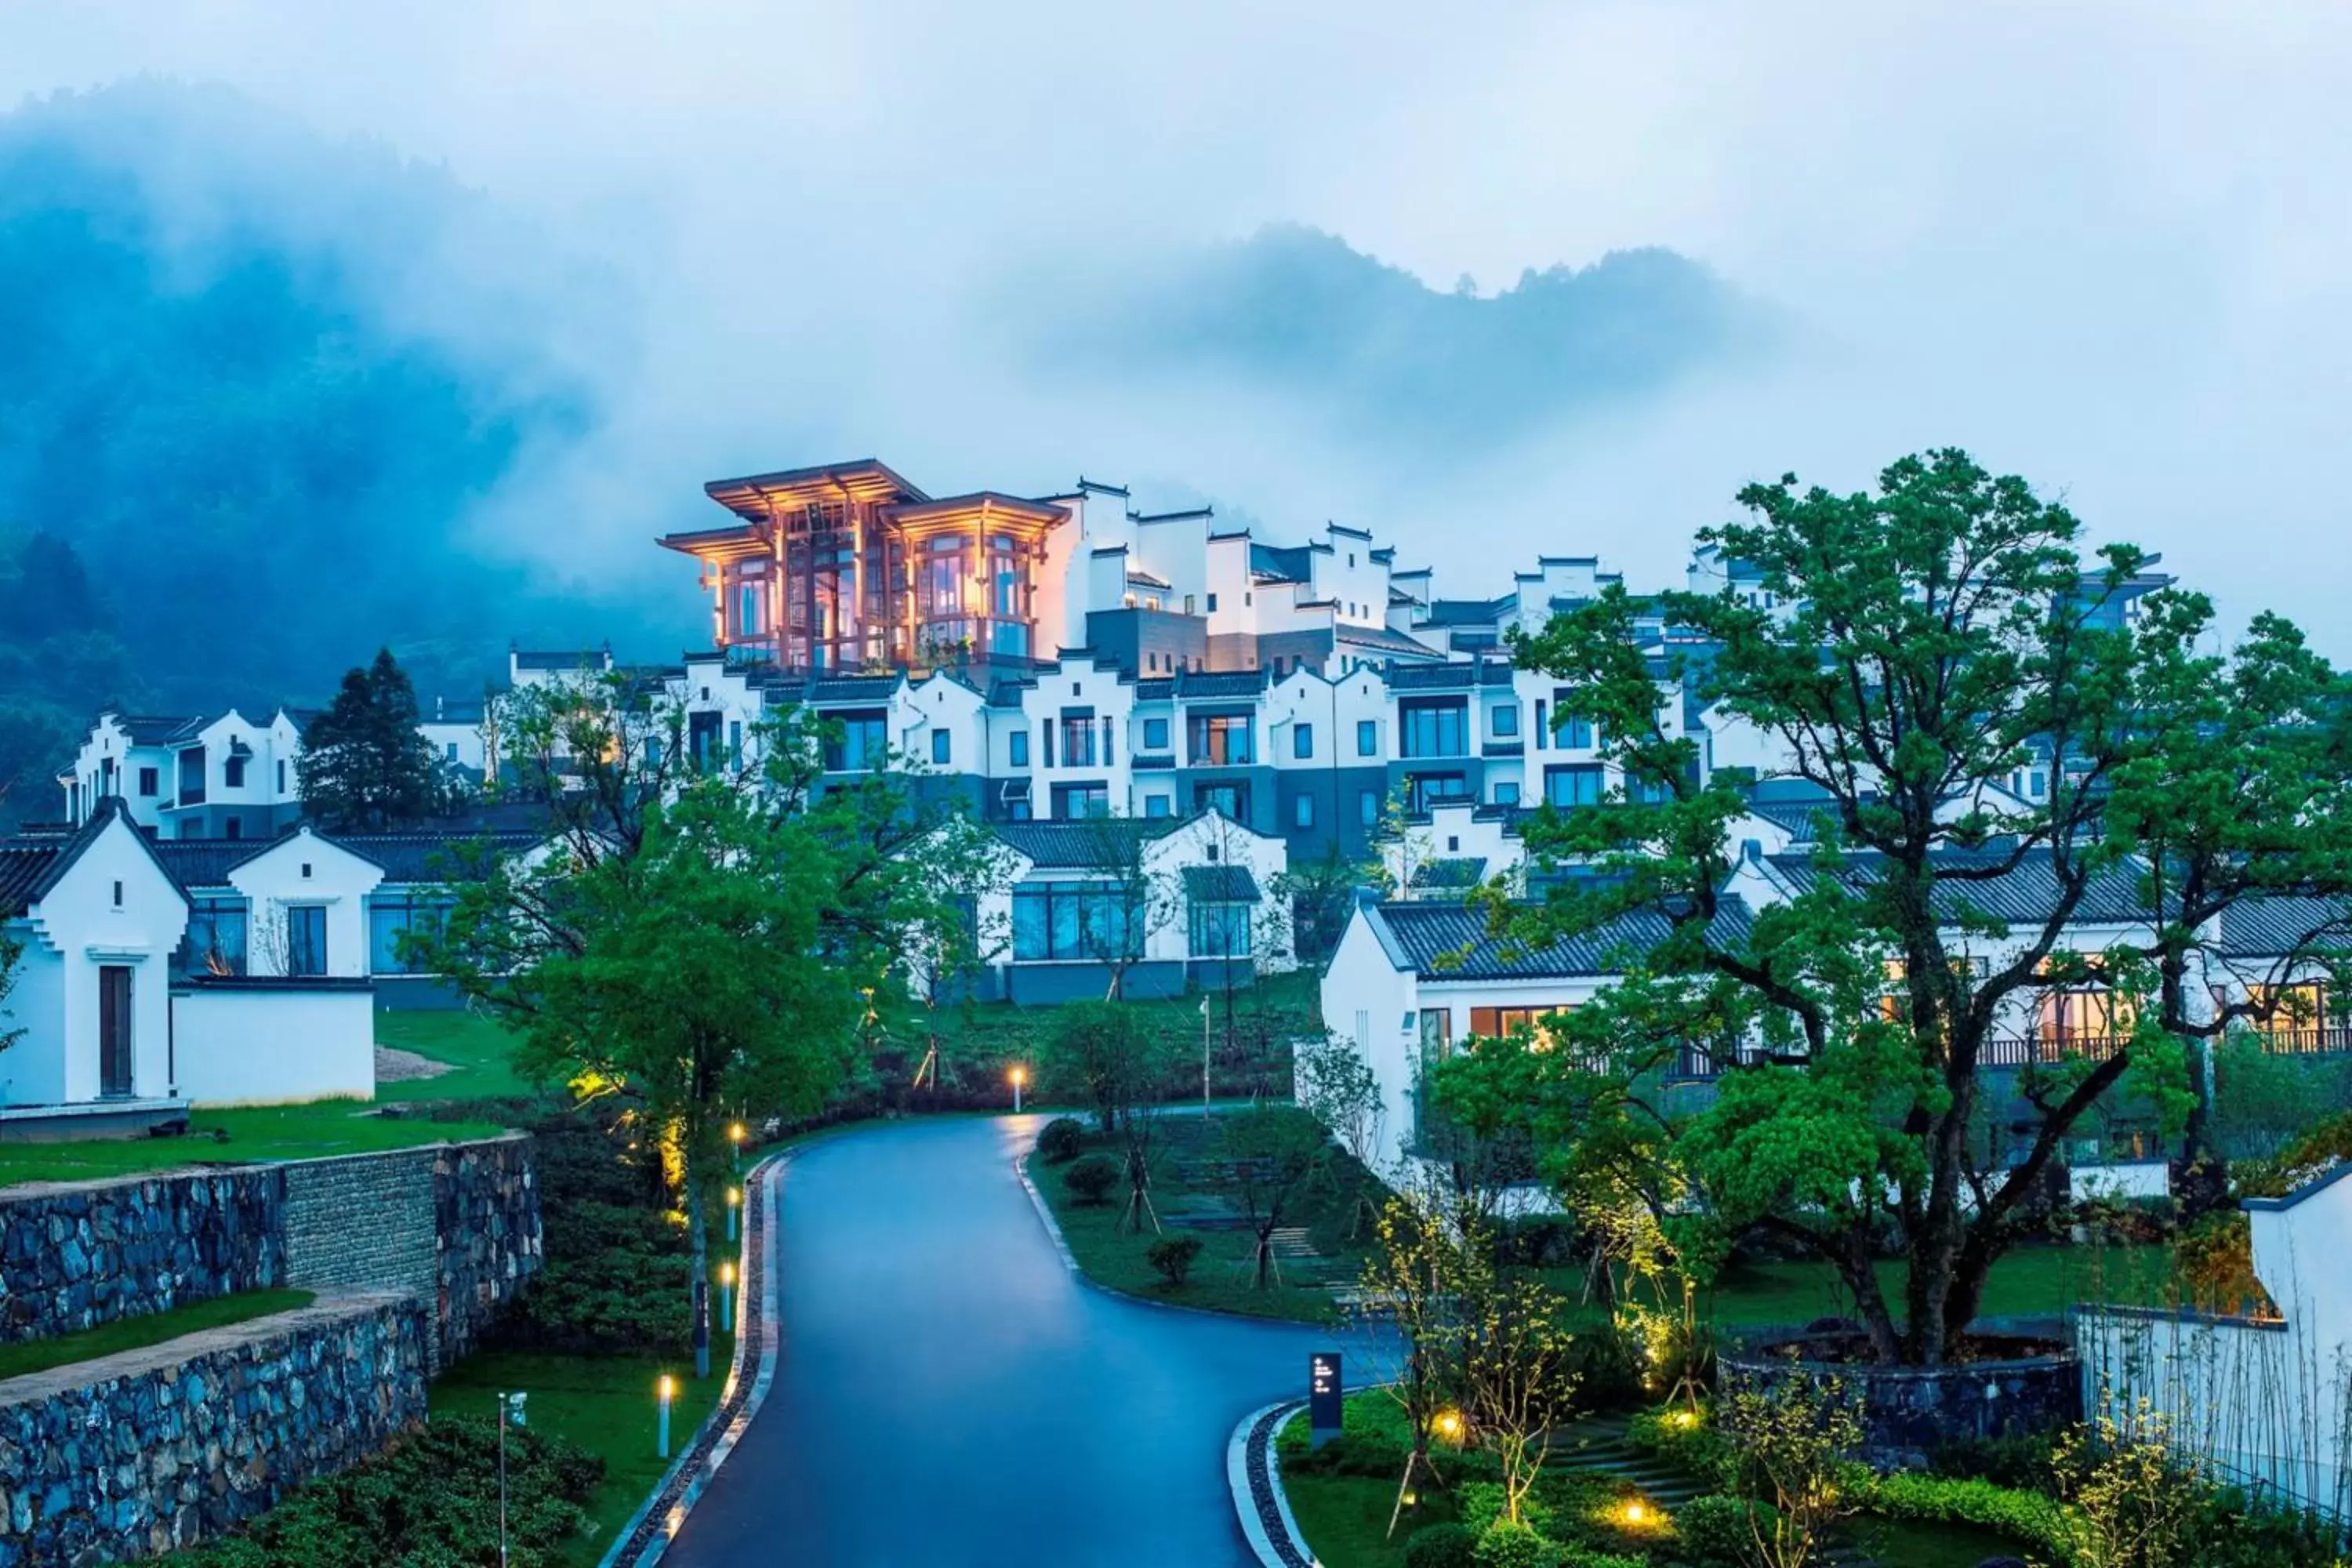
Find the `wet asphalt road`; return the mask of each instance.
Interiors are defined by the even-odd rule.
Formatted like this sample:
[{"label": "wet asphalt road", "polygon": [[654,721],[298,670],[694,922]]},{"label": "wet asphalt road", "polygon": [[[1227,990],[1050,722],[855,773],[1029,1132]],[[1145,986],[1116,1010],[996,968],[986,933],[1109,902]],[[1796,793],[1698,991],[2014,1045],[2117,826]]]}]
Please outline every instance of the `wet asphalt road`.
[{"label": "wet asphalt road", "polygon": [[1066,1271],[1013,1170],[1044,1118],[918,1121],[818,1143],[796,1157],[784,1174],[781,1235],[782,1363],[768,1401],[666,1555],[678,1568],[839,1563],[846,1568],[1236,1567],[1254,1563],[1239,1531],[1225,1478],[1226,1441],[1242,1415],[1274,1398],[1304,1393],[1309,1351],[1353,1344],[1330,1331],[1159,1309],[1087,1289]]}]

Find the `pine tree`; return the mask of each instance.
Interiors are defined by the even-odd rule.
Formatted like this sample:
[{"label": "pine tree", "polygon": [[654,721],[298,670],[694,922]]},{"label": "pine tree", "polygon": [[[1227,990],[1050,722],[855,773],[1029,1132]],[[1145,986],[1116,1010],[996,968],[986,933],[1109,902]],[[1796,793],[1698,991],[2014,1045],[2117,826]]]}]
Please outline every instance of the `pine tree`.
[{"label": "pine tree", "polygon": [[305,734],[299,777],[308,815],[331,830],[374,832],[428,816],[436,798],[436,767],[431,748],[418,729],[419,709],[410,679],[387,649],[380,649],[371,668],[347,670],[332,706],[313,721]]}]

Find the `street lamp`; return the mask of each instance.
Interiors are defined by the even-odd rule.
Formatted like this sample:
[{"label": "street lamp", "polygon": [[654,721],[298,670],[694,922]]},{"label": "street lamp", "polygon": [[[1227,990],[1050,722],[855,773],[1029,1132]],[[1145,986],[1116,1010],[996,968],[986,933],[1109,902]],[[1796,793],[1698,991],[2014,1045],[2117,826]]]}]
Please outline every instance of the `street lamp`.
[{"label": "street lamp", "polygon": [[736,1173],[740,1174],[742,1146],[746,1134],[745,1127],[740,1121],[730,1126],[729,1135],[732,1148],[733,1166]]},{"label": "street lamp", "polygon": [[520,1392],[501,1392],[497,1394],[499,1480],[499,1560],[502,1568],[509,1561],[507,1513],[508,1508],[507,1458],[505,1433],[509,1421],[518,1427],[527,1426],[525,1411],[527,1394]]},{"label": "street lamp", "polygon": [[736,1331],[737,1322],[735,1311],[735,1266],[731,1261],[720,1263],[719,1277],[721,1290],[721,1321],[730,1333]]},{"label": "street lamp", "polygon": [[1026,1079],[1025,1067],[1015,1066],[1011,1068],[1009,1076],[1013,1093],[1013,1110],[1017,1115],[1022,1110],[1022,1096]]},{"label": "street lamp", "polygon": [[738,1240],[740,1215],[742,1200],[742,1190],[739,1187],[730,1185],[726,1194],[727,1223],[727,1240],[731,1243]]},{"label": "street lamp", "polygon": [[664,1373],[657,1381],[658,1423],[657,1457],[666,1459],[670,1457],[670,1418],[675,1388],[675,1379],[670,1375]]}]

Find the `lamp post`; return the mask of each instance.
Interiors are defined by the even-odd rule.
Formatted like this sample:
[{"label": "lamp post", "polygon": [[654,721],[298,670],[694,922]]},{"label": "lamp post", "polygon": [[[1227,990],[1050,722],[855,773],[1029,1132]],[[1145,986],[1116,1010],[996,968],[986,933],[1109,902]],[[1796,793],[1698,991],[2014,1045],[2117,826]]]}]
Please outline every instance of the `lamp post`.
[{"label": "lamp post", "polygon": [[508,1501],[506,1428],[509,1421],[516,1426],[527,1426],[525,1408],[527,1394],[520,1392],[499,1392],[497,1396],[499,1482],[499,1561],[502,1568],[509,1562],[508,1525],[507,1521]]},{"label": "lamp post", "polygon": [[1211,1105],[1211,1020],[1209,998],[1204,994],[1200,1005],[1200,1013],[1202,1019],[1203,1032],[1202,1077],[1203,1111],[1205,1116],[1209,1113]]},{"label": "lamp post", "polygon": [[736,1331],[737,1322],[735,1311],[735,1265],[731,1262],[722,1262],[719,1268],[721,1297],[720,1319],[730,1334]]},{"label": "lamp post", "polygon": [[742,1122],[739,1121],[732,1123],[729,1131],[731,1148],[734,1173],[740,1175],[742,1146],[747,1132]]},{"label": "lamp post", "polygon": [[738,1240],[740,1215],[743,1194],[740,1187],[730,1185],[726,1194],[727,1220],[727,1240],[731,1243]]},{"label": "lamp post", "polygon": [[1013,1110],[1016,1115],[1022,1112],[1023,1092],[1026,1076],[1025,1068],[1016,1065],[1011,1070],[1009,1076],[1013,1094]]},{"label": "lamp post", "polygon": [[658,1422],[657,1457],[666,1459],[670,1457],[670,1420],[675,1381],[671,1375],[664,1373],[657,1381]]}]

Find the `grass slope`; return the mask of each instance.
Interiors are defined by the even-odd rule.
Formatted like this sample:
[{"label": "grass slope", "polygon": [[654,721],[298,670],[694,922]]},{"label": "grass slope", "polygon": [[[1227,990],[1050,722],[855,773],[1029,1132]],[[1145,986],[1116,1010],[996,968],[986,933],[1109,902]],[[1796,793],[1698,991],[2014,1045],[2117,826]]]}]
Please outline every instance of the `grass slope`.
[{"label": "grass slope", "polygon": [[115,1321],[65,1335],[0,1347],[0,1381],[153,1345],[205,1330],[224,1327],[308,1306],[315,1299],[311,1291],[297,1289],[264,1289],[221,1297]]}]

